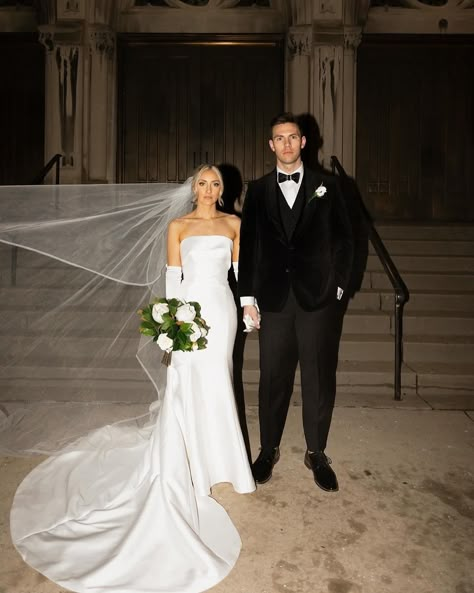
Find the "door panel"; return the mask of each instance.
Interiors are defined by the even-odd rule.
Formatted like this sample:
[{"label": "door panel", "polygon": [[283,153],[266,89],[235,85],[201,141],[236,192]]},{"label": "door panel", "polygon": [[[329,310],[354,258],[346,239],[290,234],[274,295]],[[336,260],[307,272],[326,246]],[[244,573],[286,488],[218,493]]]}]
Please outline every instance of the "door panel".
[{"label": "door panel", "polygon": [[240,170],[245,180],[260,176],[272,168],[273,164],[267,143],[269,119],[283,107],[283,80],[282,49],[278,43],[253,45],[234,43],[204,43],[124,45],[121,52],[119,149],[119,177],[123,182],[150,181],[184,181],[201,162],[232,163]]},{"label": "door panel", "polygon": [[[44,134],[45,112],[44,89],[45,80],[44,57],[44,49],[37,40],[37,35],[27,34],[3,33],[0,37],[0,71],[2,75],[2,81],[0,97],[0,128],[1,132],[0,153],[0,184],[30,184],[44,167]],[[47,155],[47,159],[51,158],[53,154]]]},{"label": "door panel", "polygon": [[474,46],[469,44],[411,43],[365,43],[360,46],[358,56],[357,142],[357,180],[370,211],[379,219],[432,220],[474,220],[474,207],[471,199],[474,175],[469,163],[474,160]]},{"label": "door panel", "polygon": [[119,138],[119,151],[120,181],[128,182],[184,181],[199,149],[195,142],[199,125],[198,119],[199,107],[198,78],[197,74],[198,60],[189,47],[176,52],[167,47],[162,47],[159,56],[152,48],[139,46],[130,48],[120,54],[124,58],[121,70],[121,88]]}]

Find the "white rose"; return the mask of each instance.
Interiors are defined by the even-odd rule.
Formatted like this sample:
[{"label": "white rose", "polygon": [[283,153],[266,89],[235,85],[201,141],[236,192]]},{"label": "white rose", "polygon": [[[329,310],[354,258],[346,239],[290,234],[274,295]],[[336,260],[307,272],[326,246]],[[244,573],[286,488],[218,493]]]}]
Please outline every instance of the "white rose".
[{"label": "white rose", "polygon": [[320,197],[324,196],[327,191],[327,189],[322,183],[316,190],[315,192],[316,196]]},{"label": "white rose", "polygon": [[170,312],[169,311],[169,307],[167,303],[157,303],[153,305],[152,310],[152,316],[154,320],[158,323],[163,323],[163,314]]},{"label": "white rose", "polygon": [[187,303],[185,303],[178,308],[176,314],[176,320],[186,323],[192,322],[196,316],[196,312],[193,306],[192,306]]},{"label": "white rose", "polygon": [[173,344],[173,340],[168,337],[165,333],[161,333],[158,338],[157,343],[160,348],[165,351],[170,352],[172,351]]},{"label": "white rose", "polygon": [[195,342],[202,336],[201,331],[199,327],[196,323],[193,322],[191,325],[191,329],[193,333],[190,336],[190,338],[191,342]]}]

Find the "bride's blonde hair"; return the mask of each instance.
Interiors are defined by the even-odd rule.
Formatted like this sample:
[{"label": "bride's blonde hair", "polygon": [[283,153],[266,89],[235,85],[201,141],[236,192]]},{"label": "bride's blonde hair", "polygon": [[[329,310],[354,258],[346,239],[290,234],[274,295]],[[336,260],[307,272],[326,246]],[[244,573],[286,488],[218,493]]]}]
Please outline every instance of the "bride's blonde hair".
[{"label": "bride's blonde hair", "polygon": [[196,202],[196,185],[202,174],[206,171],[211,170],[216,174],[219,179],[221,185],[219,198],[218,199],[218,204],[223,207],[224,203],[222,197],[224,189],[224,184],[222,175],[220,171],[217,166],[208,164],[203,164],[197,168],[192,178],[191,186],[193,194],[193,198],[192,201],[194,205]]}]

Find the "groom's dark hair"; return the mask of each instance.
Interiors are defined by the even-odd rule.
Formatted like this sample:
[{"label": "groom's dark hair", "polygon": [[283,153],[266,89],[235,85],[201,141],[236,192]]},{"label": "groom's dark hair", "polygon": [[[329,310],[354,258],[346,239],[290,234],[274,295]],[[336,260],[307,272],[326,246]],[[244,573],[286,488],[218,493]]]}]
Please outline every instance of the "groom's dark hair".
[{"label": "groom's dark hair", "polygon": [[288,123],[295,124],[298,128],[301,135],[301,128],[299,122],[297,118],[293,113],[289,112],[283,112],[273,117],[270,123],[270,139],[273,134],[273,128],[277,125]]}]

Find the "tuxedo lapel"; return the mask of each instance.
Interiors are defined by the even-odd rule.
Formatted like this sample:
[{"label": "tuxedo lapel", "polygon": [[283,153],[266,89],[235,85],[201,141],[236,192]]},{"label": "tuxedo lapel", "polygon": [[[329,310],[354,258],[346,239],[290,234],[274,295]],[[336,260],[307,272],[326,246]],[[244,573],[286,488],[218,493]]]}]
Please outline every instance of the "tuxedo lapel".
[{"label": "tuxedo lapel", "polygon": [[311,198],[313,195],[315,190],[321,183],[321,179],[317,172],[305,168],[303,180],[305,195],[305,205],[302,214],[299,219],[299,222],[295,230],[295,235],[301,233],[304,229],[309,221],[311,220],[315,213],[315,208],[317,208],[317,200]]},{"label": "tuxedo lapel", "polygon": [[266,210],[270,220],[276,230],[278,239],[282,242],[286,244],[287,240],[281,217],[280,209],[278,203],[279,195],[276,176],[276,172],[275,170],[268,174],[265,181],[265,196]]},{"label": "tuxedo lapel", "polygon": [[304,180],[305,188],[306,205],[307,207],[315,190],[321,183],[321,179],[319,175],[315,171],[311,170],[305,170]]}]

